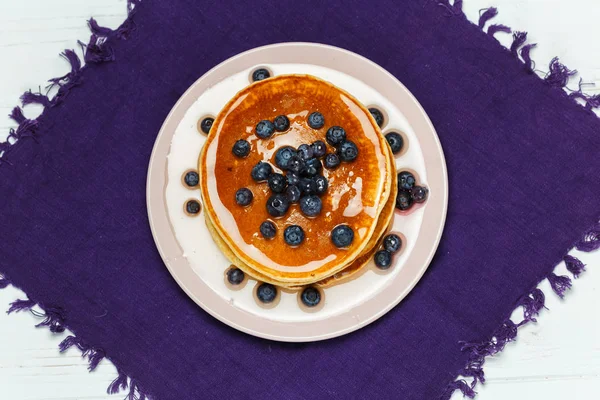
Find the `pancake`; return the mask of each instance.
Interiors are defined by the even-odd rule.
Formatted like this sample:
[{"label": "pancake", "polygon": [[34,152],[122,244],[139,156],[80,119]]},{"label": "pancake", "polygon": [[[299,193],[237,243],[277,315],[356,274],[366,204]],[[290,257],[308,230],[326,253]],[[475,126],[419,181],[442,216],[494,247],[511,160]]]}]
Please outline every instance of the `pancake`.
[{"label": "pancake", "polygon": [[[370,253],[389,224],[392,213],[382,212],[395,196],[395,170],[388,145],[368,110],[349,94],[327,82],[311,76],[301,75],[285,75],[257,82],[240,91],[223,109],[216,118],[199,158],[200,186],[207,224],[215,241],[233,263],[245,272],[258,279],[282,286],[307,285],[324,279],[351,265],[360,257]],[[309,218],[302,214],[297,204],[293,204],[283,217],[276,219],[269,215],[265,203],[271,193],[267,184],[253,181],[249,173],[259,161],[270,162],[275,172],[283,172],[275,166],[274,156],[277,149],[286,144],[295,147],[324,139],[327,128],[336,125],[342,126],[360,151],[357,159],[352,162],[344,162],[335,170],[323,169],[322,174],[329,182],[329,190],[322,196],[323,208],[318,216]],[[272,120],[279,115],[286,115],[290,121],[290,128],[283,132],[276,132],[271,138],[261,139],[255,134],[255,125],[262,120]],[[339,224],[349,225],[354,231],[354,240],[350,246],[341,249],[334,246],[330,236],[331,230]],[[301,245],[293,247],[284,242],[283,229],[292,224],[301,226],[307,236]],[[251,151],[244,159],[232,155],[233,144],[240,139],[247,140],[251,145]],[[235,192],[241,188],[248,188],[253,194],[253,201],[246,208],[235,203]],[[260,223],[271,220],[277,226],[277,235],[272,239],[264,239],[259,232]],[[325,126],[319,129],[308,127],[307,116],[314,111],[321,112],[325,118]],[[333,148],[328,145],[328,152],[335,152]]]}]

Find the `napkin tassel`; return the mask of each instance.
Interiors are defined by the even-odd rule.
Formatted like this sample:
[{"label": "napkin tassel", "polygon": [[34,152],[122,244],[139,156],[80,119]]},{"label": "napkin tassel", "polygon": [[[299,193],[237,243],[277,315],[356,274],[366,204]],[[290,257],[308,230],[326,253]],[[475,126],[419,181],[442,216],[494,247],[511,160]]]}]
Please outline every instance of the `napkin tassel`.
[{"label": "napkin tassel", "polygon": [[498,14],[498,12],[497,8],[493,7],[488,7],[490,8],[480,10],[480,16],[478,22],[478,24],[479,28],[483,30],[484,27],[487,22]]},{"label": "napkin tassel", "polygon": [[585,252],[590,252],[595,250],[600,249],[600,223],[598,223],[586,232],[581,240],[577,243],[575,247],[579,250]]},{"label": "napkin tassel", "polygon": [[564,296],[566,291],[571,288],[572,284],[571,279],[567,276],[563,275],[559,276],[553,272],[546,276],[554,292],[562,299]]},{"label": "napkin tassel", "polygon": [[47,307],[44,309],[44,313],[40,313],[32,309],[29,311],[33,314],[38,317],[44,318],[45,319],[34,327],[37,327],[47,326],[52,333],[61,333],[65,331],[64,323],[65,319],[64,312],[62,308],[58,307]]},{"label": "napkin tassel", "polygon": [[25,300],[17,299],[17,300],[11,303],[9,308],[6,314],[10,314],[14,312],[27,311],[29,311],[36,304],[34,301],[30,300]]},{"label": "napkin tassel", "polygon": [[115,57],[112,47],[105,43],[106,37],[100,37],[94,34],[92,34],[88,43],[86,44],[80,41],[78,42],[82,48],[84,55],[84,60],[86,63],[97,64],[114,61]]},{"label": "napkin tassel", "polygon": [[65,351],[74,346],[76,346],[82,353],[82,357],[88,357],[88,370],[91,372],[95,370],[99,364],[106,356],[106,354],[104,350],[100,348],[95,348],[89,345],[80,338],[73,336],[67,336],[59,345],[59,350],[61,353]]},{"label": "napkin tassel", "polygon": [[575,278],[578,278],[581,273],[585,271],[585,264],[577,258],[570,255],[566,255],[563,259],[566,265],[567,270],[572,273]]},{"label": "napkin tassel", "polygon": [[507,319],[494,333],[491,339],[481,342],[460,342],[461,346],[461,351],[468,351],[470,354],[466,366],[458,373],[463,377],[469,377],[474,378],[470,384],[463,379],[458,379],[450,383],[440,397],[440,400],[449,400],[455,390],[460,390],[466,396],[473,399],[477,393],[473,390],[477,384],[485,382],[485,375],[483,369],[485,358],[501,352],[509,342],[515,341],[517,334],[517,330],[520,325],[516,325],[512,320]]},{"label": "napkin tassel", "polygon": [[450,16],[460,15],[463,14],[462,10],[463,0],[454,0],[452,4],[451,5],[449,0],[442,0],[438,2],[438,5],[441,6],[447,10]]},{"label": "napkin tassel", "polygon": [[532,292],[523,297],[519,302],[519,305],[523,307],[523,312],[524,320],[518,325],[521,326],[530,322],[537,322],[536,318],[545,306],[545,296],[542,290],[536,287]]},{"label": "napkin tassel", "polygon": [[531,50],[537,46],[537,44],[533,43],[535,44],[528,44],[524,46],[523,47],[520,52],[522,58],[529,73],[533,73],[535,68],[535,63],[531,58],[530,54]]},{"label": "napkin tassel", "polygon": [[116,394],[123,390],[129,389],[128,393],[125,400],[144,400],[148,399],[148,395],[142,390],[140,384],[134,379],[130,379],[130,382],[128,382],[128,377],[118,368],[118,376],[112,382],[109,386],[107,390],[107,394]]},{"label": "napkin tassel", "polygon": [[512,43],[510,47],[510,51],[512,55],[518,58],[518,51],[522,45],[526,42],[527,38],[527,32],[520,32],[518,31],[513,33],[513,39]]},{"label": "napkin tassel", "polygon": [[544,81],[553,87],[563,88],[567,85],[569,78],[578,72],[575,70],[569,70],[564,64],[560,63],[558,57],[554,57],[551,61],[549,66],[549,70],[545,77],[544,76]]},{"label": "napkin tassel", "polygon": [[48,107],[52,105],[52,103],[48,96],[43,94],[40,92],[34,93],[30,90],[21,95],[20,99],[24,107],[25,106],[31,104],[39,104],[44,107]]}]

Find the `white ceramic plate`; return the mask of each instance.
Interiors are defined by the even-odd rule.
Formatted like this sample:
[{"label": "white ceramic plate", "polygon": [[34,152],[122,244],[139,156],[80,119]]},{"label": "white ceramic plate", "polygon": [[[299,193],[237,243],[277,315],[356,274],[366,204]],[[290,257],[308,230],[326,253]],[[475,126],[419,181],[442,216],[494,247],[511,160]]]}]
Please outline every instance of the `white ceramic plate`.
[{"label": "white ceramic plate", "polygon": [[[280,341],[315,341],[339,336],[363,327],[383,315],[402,300],[416,284],[428,266],[440,240],[446,215],[448,192],[447,176],[443,153],[433,126],[419,103],[401,83],[381,67],[358,55],[339,48],[313,43],[283,43],[257,48],[240,54],[218,65],[195,82],[174,106],[159,132],[150,161],[147,183],[147,201],[150,224],[157,247],[169,271],[188,295],[205,310],[223,322],[249,334]],[[198,121],[207,116],[216,116],[220,110],[237,92],[250,83],[250,75],[257,67],[266,67],[275,75],[295,73],[313,75],[326,80],[347,91],[367,106],[377,106],[387,117],[382,132],[397,131],[402,133],[407,144],[406,149],[396,160],[398,170],[410,170],[417,175],[419,183],[429,187],[430,193],[427,202],[406,213],[395,213],[392,231],[402,234],[405,243],[402,252],[395,257],[392,267],[384,273],[370,264],[356,279],[324,289],[324,298],[318,310],[311,312],[299,305],[298,293],[279,291],[277,306],[266,308],[255,299],[256,280],[247,278],[243,284],[235,288],[226,283],[225,274],[230,264],[213,241],[205,225],[203,215],[189,216],[184,211],[184,205],[188,199],[200,199],[199,189],[191,190],[182,184],[182,175],[189,170],[196,170],[198,155],[206,137],[198,131]]]}]

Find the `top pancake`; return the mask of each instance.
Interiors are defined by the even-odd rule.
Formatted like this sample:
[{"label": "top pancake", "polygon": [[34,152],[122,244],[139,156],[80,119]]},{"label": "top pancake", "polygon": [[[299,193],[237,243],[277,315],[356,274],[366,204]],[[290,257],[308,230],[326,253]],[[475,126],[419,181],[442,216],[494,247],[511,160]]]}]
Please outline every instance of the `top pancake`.
[{"label": "top pancake", "polygon": [[[255,270],[277,281],[301,284],[317,281],[342,269],[356,259],[363,251],[372,236],[382,209],[390,196],[392,177],[391,157],[385,140],[367,109],[349,94],[327,82],[311,76],[299,75],[284,75],[257,82],[240,91],[223,109],[215,120],[209,136],[199,158],[199,170],[201,174],[201,191],[207,217],[223,241],[235,256]],[[324,140],[327,129],[335,125],[342,126],[359,150],[358,158],[352,162],[343,162],[336,170],[323,169],[322,174],[329,180],[329,189],[322,198],[323,206],[321,214],[314,218],[304,216],[297,205],[292,205],[285,216],[275,219],[266,212],[266,202],[271,193],[267,184],[254,182],[250,175],[251,169],[260,161],[270,162],[275,172],[281,172],[274,163],[275,150],[287,144],[296,148],[301,144]],[[290,128],[267,139],[259,139],[254,132],[256,124],[263,119],[272,120],[282,113],[290,119]],[[347,224],[355,231],[354,242],[346,249],[337,249],[331,241],[330,232],[338,224]],[[301,225],[306,236],[302,245],[292,248],[283,241],[283,230],[291,224]],[[250,188],[254,196],[252,203],[245,208],[235,203],[235,192],[242,187]],[[235,157],[232,153],[233,144],[240,139],[246,139],[251,145],[250,154],[244,158]],[[266,220],[274,222],[277,227],[277,236],[269,241],[259,234],[259,225]],[[325,127],[315,130],[307,125],[307,116],[314,111],[320,111],[325,117]],[[336,151],[328,145],[328,152]]]}]

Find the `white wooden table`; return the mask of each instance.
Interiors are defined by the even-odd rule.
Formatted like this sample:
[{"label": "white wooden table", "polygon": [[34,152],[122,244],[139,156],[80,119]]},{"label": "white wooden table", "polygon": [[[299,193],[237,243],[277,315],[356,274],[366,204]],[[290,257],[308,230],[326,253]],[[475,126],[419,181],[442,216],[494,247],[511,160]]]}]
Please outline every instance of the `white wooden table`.
[{"label": "white wooden table", "polygon": [[[549,311],[544,311],[537,322],[520,329],[517,342],[509,344],[504,352],[487,360],[485,368],[487,383],[478,387],[479,398],[485,400],[526,399],[598,399],[600,394],[600,253],[578,255],[588,266],[587,271],[574,285],[564,301],[560,301],[551,291],[546,281],[541,286],[546,294]],[[48,78],[63,75],[68,66],[57,56],[64,48],[75,48],[77,39],[86,41],[89,36],[85,21],[92,15],[102,24],[116,28],[125,17],[125,0],[0,0],[0,141],[13,123],[6,117],[24,91],[44,84]],[[51,400],[124,398],[121,394],[110,396],[105,394],[106,387],[117,374],[114,367],[105,359],[94,373],[87,373],[87,363],[75,349],[59,355],[57,345],[65,335],[53,335],[46,329],[33,329],[37,319],[29,313],[7,315],[0,311],[0,399],[12,400],[39,399]],[[503,23],[515,29],[529,31],[530,42],[539,42],[532,56],[540,69],[545,69],[550,59],[557,54],[570,68],[577,68],[586,82],[595,82],[600,90],[600,55],[598,37],[600,33],[600,4],[593,0],[466,0],[463,9],[472,21],[477,19],[479,9],[494,5],[501,11],[494,23]],[[6,309],[11,300],[25,297],[20,291],[11,287],[0,291],[0,310]],[[31,106],[26,108],[26,116],[35,116],[39,110]],[[510,44],[509,35],[502,35],[503,44]]]}]

